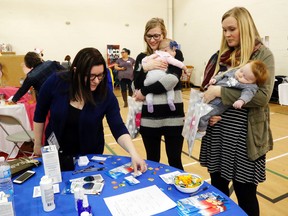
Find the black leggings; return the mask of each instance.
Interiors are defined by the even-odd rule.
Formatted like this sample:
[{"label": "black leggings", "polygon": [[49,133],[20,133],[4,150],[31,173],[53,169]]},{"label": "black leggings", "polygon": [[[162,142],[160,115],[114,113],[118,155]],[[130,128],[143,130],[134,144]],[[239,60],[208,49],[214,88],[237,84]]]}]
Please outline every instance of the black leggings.
[{"label": "black leggings", "polygon": [[[183,136],[179,135],[181,136],[164,136],[165,140],[166,155],[167,155],[169,165],[177,168],[183,170],[183,167],[181,157],[182,150],[183,144]],[[161,149],[161,135],[157,135],[153,136],[146,135],[146,136],[142,134],[142,137],[146,151],[147,159],[153,161],[158,162],[160,161]]]},{"label": "black leggings", "polygon": [[[250,216],[259,216],[259,205],[258,200],[256,195],[257,189],[257,185],[256,185],[252,183],[241,183],[237,181],[233,180],[233,185],[236,195],[238,201],[238,205]],[[210,173],[211,180],[211,184],[218,189],[228,196],[230,196],[229,191],[229,181],[221,177],[220,171],[215,173]]]}]

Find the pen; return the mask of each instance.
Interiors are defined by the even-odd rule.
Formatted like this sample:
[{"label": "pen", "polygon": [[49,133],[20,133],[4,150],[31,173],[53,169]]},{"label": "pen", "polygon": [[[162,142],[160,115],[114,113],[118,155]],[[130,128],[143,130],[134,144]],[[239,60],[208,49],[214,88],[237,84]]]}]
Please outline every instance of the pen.
[{"label": "pen", "polygon": [[190,196],[194,196],[194,195],[198,194],[198,193],[208,189],[209,187],[210,186],[205,186],[207,187],[204,187],[195,192],[191,193]]}]

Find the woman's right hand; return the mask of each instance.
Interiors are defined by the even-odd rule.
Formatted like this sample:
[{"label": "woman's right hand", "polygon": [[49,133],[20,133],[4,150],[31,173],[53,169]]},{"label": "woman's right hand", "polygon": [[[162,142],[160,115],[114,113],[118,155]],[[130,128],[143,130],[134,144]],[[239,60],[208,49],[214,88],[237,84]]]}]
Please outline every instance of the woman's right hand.
[{"label": "woman's right hand", "polygon": [[166,62],[161,61],[163,60],[156,60],[157,56],[154,56],[154,57],[150,59],[144,64],[143,65],[143,69],[144,71],[148,71],[156,69],[163,70],[167,70],[168,66],[168,63]]},{"label": "woman's right hand", "polygon": [[219,121],[222,119],[221,116],[212,116],[209,121],[209,125],[212,126],[213,126]]}]

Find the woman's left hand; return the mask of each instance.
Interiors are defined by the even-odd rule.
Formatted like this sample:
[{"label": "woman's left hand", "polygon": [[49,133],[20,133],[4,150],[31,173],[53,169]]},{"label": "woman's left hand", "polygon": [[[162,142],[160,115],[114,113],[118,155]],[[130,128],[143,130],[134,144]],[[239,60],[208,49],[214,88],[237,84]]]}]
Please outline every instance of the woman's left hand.
[{"label": "woman's left hand", "polygon": [[204,102],[207,103],[208,103],[217,97],[221,97],[221,86],[210,85],[207,90],[207,91],[204,92]]}]

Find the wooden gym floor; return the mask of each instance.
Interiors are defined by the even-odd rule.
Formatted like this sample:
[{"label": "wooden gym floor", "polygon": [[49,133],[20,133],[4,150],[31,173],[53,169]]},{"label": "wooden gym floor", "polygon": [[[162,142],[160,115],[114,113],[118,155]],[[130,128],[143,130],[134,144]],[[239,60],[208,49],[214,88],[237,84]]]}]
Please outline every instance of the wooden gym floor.
[{"label": "wooden gym floor", "polygon": [[[270,104],[271,112],[271,126],[274,142],[274,149],[267,154],[266,174],[267,178],[264,183],[259,184],[258,189],[258,198],[260,206],[260,216],[284,216],[288,215],[287,211],[288,205],[288,123],[288,106],[281,106],[277,104]],[[182,160],[185,171],[199,174],[208,182],[210,182],[209,175],[206,168],[200,166],[198,159],[201,142],[199,141],[195,142],[191,157],[188,156],[187,143],[185,140],[182,155]],[[106,145],[104,152],[106,154],[128,155],[119,145],[118,145],[113,137],[105,120],[104,121],[104,125]],[[137,150],[144,159],[146,156],[141,136],[137,136],[133,141]],[[123,102],[119,88],[114,90],[117,97],[121,108],[122,119],[126,122],[126,117],[128,112],[128,108],[123,108]],[[188,105],[190,89],[183,89],[183,96],[184,105],[186,113]],[[161,163],[167,164],[167,159],[164,145],[162,145],[161,159]],[[237,201],[234,191],[230,197],[237,203]]]}]

